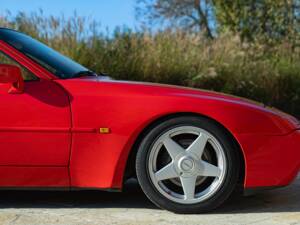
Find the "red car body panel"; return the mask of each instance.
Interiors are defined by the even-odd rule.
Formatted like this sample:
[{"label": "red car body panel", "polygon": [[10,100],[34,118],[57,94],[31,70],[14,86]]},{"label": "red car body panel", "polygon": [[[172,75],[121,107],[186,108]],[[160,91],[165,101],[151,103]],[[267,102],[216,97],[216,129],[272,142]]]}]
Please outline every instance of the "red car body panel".
[{"label": "red car body panel", "polygon": [[15,189],[39,188],[37,189],[48,188],[46,189],[52,188],[56,190],[57,188],[64,189],[69,189],[70,185],[69,178],[69,173],[67,167],[47,167],[41,166],[37,167],[25,166],[1,166],[0,171],[1,180],[0,181],[0,189]]},{"label": "red car body panel", "polygon": [[[11,95],[6,92],[5,85],[0,85],[0,149],[7,149],[0,156],[0,175],[6,174],[0,182],[0,186],[15,187],[61,187],[115,189],[121,189],[128,157],[140,134],[150,125],[161,118],[182,113],[188,113],[209,117],[223,126],[235,139],[240,146],[245,162],[245,188],[286,185],[291,182],[298,172],[300,165],[299,149],[300,137],[298,121],[291,116],[239,98],[205,91],[171,86],[132,82],[125,82],[106,80],[98,78],[59,79],[5,43],[0,41],[0,49],[39,77],[39,81],[25,82],[25,93],[20,95]],[[110,132],[106,134],[99,133],[100,128],[109,128]]]},{"label": "red car body panel", "polygon": [[[26,82],[26,91],[22,94],[8,94],[5,85],[0,85],[0,109],[1,113],[0,126],[1,135],[0,136],[0,149],[10,149],[0,156],[0,165],[9,166],[27,165],[28,166],[68,166],[71,143],[71,136],[70,132],[71,122],[71,114],[68,95],[67,96],[64,90],[53,81],[40,81]],[[60,146],[59,152],[53,150],[58,146]]]}]

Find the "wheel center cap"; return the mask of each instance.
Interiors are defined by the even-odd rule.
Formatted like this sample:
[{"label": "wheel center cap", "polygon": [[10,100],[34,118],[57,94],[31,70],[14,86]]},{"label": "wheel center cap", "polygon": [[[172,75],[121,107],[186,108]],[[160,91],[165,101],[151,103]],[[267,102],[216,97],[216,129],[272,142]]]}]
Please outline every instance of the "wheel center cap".
[{"label": "wheel center cap", "polygon": [[179,169],[183,171],[184,172],[189,172],[193,170],[195,164],[193,159],[190,157],[184,157],[180,159],[179,162]]}]

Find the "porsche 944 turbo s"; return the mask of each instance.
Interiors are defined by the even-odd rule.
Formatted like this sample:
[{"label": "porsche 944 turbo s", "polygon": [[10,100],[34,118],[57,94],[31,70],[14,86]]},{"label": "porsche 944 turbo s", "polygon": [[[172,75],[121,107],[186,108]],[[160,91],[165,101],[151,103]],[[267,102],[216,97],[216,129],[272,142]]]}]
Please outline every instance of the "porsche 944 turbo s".
[{"label": "porsche 944 turbo s", "polygon": [[178,213],[199,213],[211,210],[222,204],[233,192],[238,185],[242,185],[246,192],[267,187],[279,187],[287,185],[296,177],[300,166],[300,126],[298,120],[291,116],[274,109],[240,98],[207,91],[173,86],[106,79],[28,36],[13,30],[0,28],[0,187],[4,188],[77,189],[122,190],[124,180],[136,176],[142,189],[151,201],[160,207]]}]

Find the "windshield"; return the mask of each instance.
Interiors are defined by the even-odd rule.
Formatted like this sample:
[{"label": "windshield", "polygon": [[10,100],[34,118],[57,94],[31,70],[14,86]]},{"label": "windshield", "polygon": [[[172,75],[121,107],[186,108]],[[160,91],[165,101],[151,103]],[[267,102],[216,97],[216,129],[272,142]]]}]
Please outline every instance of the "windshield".
[{"label": "windshield", "polygon": [[38,41],[28,36],[13,30],[5,29],[0,29],[0,40],[4,41],[33,60],[40,65],[60,78],[65,79],[77,77],[79,73],[81,75],[89,75],[93,73],[86,68],[79,64],[64,56],[50,48]]}]

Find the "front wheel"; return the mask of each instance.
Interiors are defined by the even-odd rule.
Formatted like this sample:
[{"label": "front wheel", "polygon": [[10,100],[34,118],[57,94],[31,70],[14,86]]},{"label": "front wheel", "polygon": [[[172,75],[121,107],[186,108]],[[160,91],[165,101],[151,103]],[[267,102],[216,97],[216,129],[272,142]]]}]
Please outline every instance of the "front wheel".
[{"label": "front wheel", "polygon": [[139,148],[136,161],[136,171],[139,182],[144,192],[153,203],[162,208],[178,213],[197,213],[206,212],[217,207],[225,201],[233,191],[238,181],[239,175],[239,163],[238,151],[222,127],[207,118],[195,117],[178,117],[166,121],[155,127],[146,135]]}]

